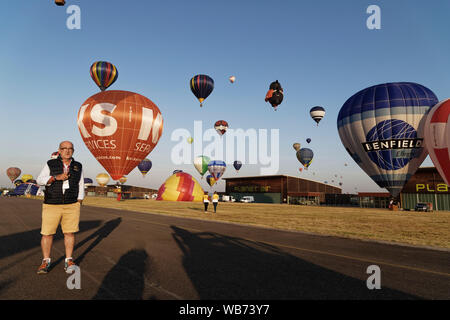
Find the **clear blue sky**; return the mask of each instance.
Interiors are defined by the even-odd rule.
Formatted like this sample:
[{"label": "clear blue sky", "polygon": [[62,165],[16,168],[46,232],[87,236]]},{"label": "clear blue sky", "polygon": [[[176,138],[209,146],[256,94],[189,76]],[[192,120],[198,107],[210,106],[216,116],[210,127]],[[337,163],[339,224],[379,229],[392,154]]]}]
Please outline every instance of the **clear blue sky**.
[{"label": "clear blue sky", "polygon": [[[450,30],[448,24],[449,1],[375,1],[351,0],[339,1],[270,1],[260,0],[238,1],[121,1],[117,0],[77,1],[66,0],[66,7],[57,7],[52,0],[42,1],[1,1],[0,6],[0,29],[1,35],[0,68],[0,128],[3,134],[0,143],[0,186],[11,186],[6,174],[7,167],[16,166],[36,177],[61,140],[73,140],[76,149],[73,157],[84,164],[85,175],[94,179],[97,173],[106,172],[90,153],[81,138],[76,122],[78,110],[86,98],[100,91],[88,74],[93,61],[104,60],[114,63],[119,71],[119,78],[109,89],[134,91],[148,97],[159,106],[164,119],[164,131],[158,145],[149,156],[153,163],[151,171],[144,179],[136,168],[128,175],[128,183],[157,189],[175,169],[181,169],[199,177],[193,166],[175,166],[170,163],[170,152],[176,143],[170,140],[171,133],[179,127],[193,131],[194,120],[202,120],[204,129],[212,126],[216,120],[226,119],[232,128],[280,129],[280,173],[322,181],[343,181],[343,192],[366,191],[381,191],[347,154],[338,136],[336,124],[337,115],[345,100],[363,88],[385,82],[406,81],[417,82],[433,90],[440,100],[448,98],[450,89]],[[209,74],[215,81],[215,88],[202,109],[190,91],[188,81],[194,74]],[[292,144],[299,141],[305,147],[307,136],[313,141],[307,146],[314,150],[315,157],[308,172],[298,173],[299,166]],[[284,101],[275,113],[264,98],[270,82],[279,79],[285,91]],[[366,8],[373,3],[381,7],[381,30],[368,30]],[[81,8],[81,30],[68,30],[66,8],[73,3]],[[327,113],[318,128],[309,115],[309,109],[316,105],[324,106]],[[244,165],[238,175],[245,176],[259,174],[259,165]],[[228,166],[225,177],[237,176],[232,166]],[[234,85],[227,82],[230,75],[237,76]],[[216,190],[223,191],[225,183],[221,181]],[[423,166],[433,165],[428,157]],[[206,190],[206,183],[198,178]]]}]

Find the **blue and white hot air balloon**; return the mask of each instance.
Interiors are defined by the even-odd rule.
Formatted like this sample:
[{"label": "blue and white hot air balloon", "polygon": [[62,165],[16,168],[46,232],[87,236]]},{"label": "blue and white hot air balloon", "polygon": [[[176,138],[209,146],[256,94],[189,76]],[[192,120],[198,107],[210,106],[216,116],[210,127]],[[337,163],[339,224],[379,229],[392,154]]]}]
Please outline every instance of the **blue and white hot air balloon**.
[{"label": "blue and white hot air balloon", "polygon": [[345,102],[338,115],[337,124],[340,137],[345,148],[359,166],[376,182],[379,187],[387,189],[393,197],[397,197],[403,187],[427,156],[428,152],[423,146],[425,120],[428,112],[438,101],[436,95],[429,89],[419,84],[404,82],[382,84],[370,87],[356,93]]},{"label": "blue and white hot air balloon", "polygon": [[319,123],[323,118],[325,114],[325,110],[323,107],[319,106],[316,106],[310,109],[310,115],[317,124],[318,125]]},{"label": "blue and white hot air balloon", "polygon": [[218,181],[223,175],[226,169],[226,165],[224,161],[218,160],[212,160],[214,161],[210,161],[208,165],[208,169],[209,173],[213,176],[216,181]]}]

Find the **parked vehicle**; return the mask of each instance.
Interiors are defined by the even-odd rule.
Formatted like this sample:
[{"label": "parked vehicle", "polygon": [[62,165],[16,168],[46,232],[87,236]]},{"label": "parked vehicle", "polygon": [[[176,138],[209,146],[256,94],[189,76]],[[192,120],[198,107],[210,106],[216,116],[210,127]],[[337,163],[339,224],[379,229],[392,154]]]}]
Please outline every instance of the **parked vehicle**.
[{"label": "parked vehicle", "polygon": [[422,211],[427,212],[432,211],[432,203],[419,202],[421,203],[417,203],[415,207],[415,211]]},{"label": "parked vehicle", "polygon": [[247,203],[255,202],[254,197],[252,196],[245,196],[241,198],[240,201],[240,202]]},{"label": "parked vehicle", "polygon": [[234,202],[237,200],[232,196],[226,195],[222,195],[222,198],[221,198],[223,202]]}]

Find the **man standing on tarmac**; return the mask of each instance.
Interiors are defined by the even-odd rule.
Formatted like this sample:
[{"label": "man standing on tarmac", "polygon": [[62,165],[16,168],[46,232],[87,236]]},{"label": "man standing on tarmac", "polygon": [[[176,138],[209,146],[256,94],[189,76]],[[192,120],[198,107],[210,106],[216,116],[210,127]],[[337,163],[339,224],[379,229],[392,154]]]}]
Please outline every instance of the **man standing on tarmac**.
[{"label": "man standing on tarmac", "polygon": [[43,256],[42,263],[36,272],[39,274],[44,274],[48,273],[50,267],[51,261],[50,255],[53,241],[53,236],[56,232],[57,228],[60,223],[64,236],[65,252],[66,256],[64,269],[69,274],[75,265],[72,256],[75,239],[74,233],[79,231],[80,208],[84,197],[84,180],[81,163],[74,160],[72,156],[74,152],[73,144],[69,141],[62,141],[59,146],[59,156],[55,159],[49,160],[42,170],[37,179],[38,184],[45,187],[45,195],[42,210],[41,245]]}]

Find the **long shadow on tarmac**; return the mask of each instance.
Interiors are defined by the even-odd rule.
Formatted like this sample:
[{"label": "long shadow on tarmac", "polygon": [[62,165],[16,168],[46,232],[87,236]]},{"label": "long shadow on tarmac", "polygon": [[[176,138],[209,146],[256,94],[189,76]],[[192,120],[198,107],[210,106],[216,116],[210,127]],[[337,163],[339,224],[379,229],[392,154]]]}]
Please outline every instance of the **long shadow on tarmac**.
[{"label": "long shadow on tarmac", "polygon": [[[41,246],[41,239],[40,228],[28,231],[12,234],[10,235],[0,236],[0,259],[25,251],[36,248]],[[94,220],[92,221],[80,221],[79,227],[81,232],[96,228],[101,224],[102,220]],[[58,227],[58,232],[54,236],[53,242],[64,239],[64,237],[62,233]]]},{"label": "long shadow on tarmac", "polygon": [[369,290],[365,282],[319,266],[287,253],[276,247],[261,243],[207,232],[193,233],[172,225],[173,237],[184,254],[183,263],[186,272],[199,295],[200,299],[269,299],[278,300],[301,299],[418,299],[421,298],[387,288],[379,290]]},{"label": "long shadow on tarmac", "polygon": [[138,250],[131,250],[122,256],[117,263],[108,273],[105,277],[96,295],[91,299],[96,300],[112,300],[121,299],[140,300],[142,299],[145,286],[145,280],[144,276],[148,265],[148,256],[145,250],[140,249]]}]

